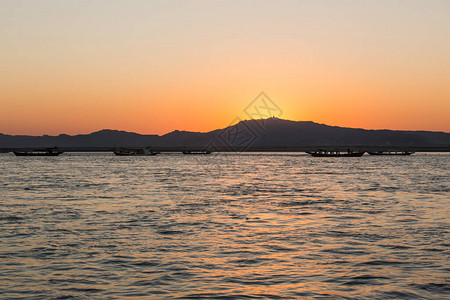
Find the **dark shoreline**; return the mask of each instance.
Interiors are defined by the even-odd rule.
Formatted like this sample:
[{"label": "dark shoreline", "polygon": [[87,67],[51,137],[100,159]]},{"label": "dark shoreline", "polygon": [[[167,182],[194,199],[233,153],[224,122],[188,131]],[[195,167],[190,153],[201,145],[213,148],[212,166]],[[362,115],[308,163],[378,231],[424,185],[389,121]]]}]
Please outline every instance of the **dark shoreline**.
[{"label": "dark shoreline", "polygon": [[[350,149],[353,151],[363,151],[367,152],[384,151],[398,151],[421,152],[450,152],[450,146],[353,146],[350,145],[346,146],[318,146],[270,146],[230,147],[215,147],[211,148],[205,147],[185,147],[181,146],[177,147],[150,147],[152,151],[155,151],[163,153],[171,152],[202,151],[209,150],[212,152],[300,152],[315,151],[318,149],[338,151],[346,151]],[[120,146],[122,147],[59,147],[57,148],[63,152],[112,152],[118,148],[143,148],[146,146],[138,147],[134,146],[126,147]],[[45,147],[24,147],[20,148],[0,148],[0,153],[7,153],[15,151],[22,151],[45,150]]]}]

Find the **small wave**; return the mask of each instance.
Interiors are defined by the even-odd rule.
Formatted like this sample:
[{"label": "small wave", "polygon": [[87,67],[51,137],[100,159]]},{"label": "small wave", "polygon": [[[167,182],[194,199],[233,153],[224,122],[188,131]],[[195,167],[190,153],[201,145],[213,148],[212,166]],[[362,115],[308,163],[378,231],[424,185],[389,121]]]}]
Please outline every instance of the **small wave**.
[{"label": "small wave", "polygon": [[24,220],[25,218],[23,217],[12,215],[8,216],[0,216],[0,221],[15,222],[19,222]]},{"label": "small wave", "polygon": [[29,253],[31,257],[41,259],[46,259],[50,256],[54,256],[54,255],[58,254],[57,249],[52,247],[36,247],[29,250]]},{"label": "small wave", "polygon": [[390,248],[388,249],[393,249],[406,250],[412,248],[411,246],[401,245],[378,245],[381,247]]},{"label": "small wave", "polygon": [[410,286],[414,287],[418,289],[425,290],[429,292],[440,293],[446,293],[450,292],[450,284],[448,283],[428,283],[424,284],[411,284]]},{"label": "small wave", "polygon": [[383,293],[381,294],[385,296],[380,299],[422,299],[424,298],[412,292],[390,291],[381,292]]},{"label": "small wave", "polygon": [[283,252],[290,252],[297,251],[297,249],[275,244],[270,244],[272,245],[265,245],[264,247],[271,250]]},{"label": "small wave", "polygon": [[112,265],[124,267],[130,267],[131,262],[130,260],[122,259],[105,259],[101,261],[101,264],[108,265]]},{"label": "small wave", "polygon": [[225,250],[220,252],[221,254],[229,256],[230,255],[243,255],[241,256],[250,255],[265,255],[266,253],[261,251],[247,250]]},{"label": "small wave", "polygon": [[131,265],[137,266],[140,267],[151,267],[155,266],[160,265],[160,261],[139,261],[131,263]]},{"label": "small wave", "polygon": [[279,203],[280,206],[287,206],[285,207],[294,206],[303,206],[316,205],[332,203],[334,201],[330,199],[318,199],[316,200],[312,200],[294,201],[287,201]]},{"label": "small wave", "polygon": [[357,276],[350,278],[350,280],[343,283],[345,285],[381,285],[386,283],[381,281],[385,280],[389,280],[392,278],[382,276],[362,275],[358,276]]},{"label": "small wave", "polygon": [[49,299],[56,300],[74,299],[81,299],[79,300],[84,299],[82,300],[86,299],[90,299],[88,297],[84,296],[75,296],[70,294],[68,295],[61,295],[49,298]]},{"label": "small wave", "polygon": [[443,248],[429,247],[431,248],[422,248],[422,250],[432,252],[443,252],[448,250]]},{"label": "small wave", "polygon": [[398,265],[407,263],[403,261],[385,260],[374,260],[370,261],[362,262],[355,265],[366,266],[374,266],[391,265]]},{"label": "small wave", "polygon": [[[231,299],[229,300],[240,299],[258,299],[254,296],[253,296],[242,294],[237,294],[228,292],[224,292],[222,293],[197,293],[187,294],[177,297],[173,298],[176,299],[217,299],[226,300]],[[257,297],[263,299],[265,298],[263,297]]]},{"label": "small wave", "polygon": [[259,264],[266,261],[268,261],[271,259],[260,258],[256,258],[254,259],[240,259],[230,260],[227,262],[234,264],[243,265],[241,266],[250,265]]},{"label": "small wave", "polygon": [[163,235],[169,235],[184,234],[184,232],[183,231],[175,230],[161,230],[156,232]]},{"label": "small wave", "polygon": [[74,279],[76,278],[50,278],[48,281],[49,283],[54,284],[62,284],[66,283],[75,284],[90,284],[95,285],[93,284],[98,284],[98,280],[78,279],[80,278]]},{"label": "small wave", "polygon": [[73,288],[64,289],[62,290],[67,291],[75,292],[90,293],[98,293],[106,291],[104,289],[92,288],[79,288],[71,287]]},{"label": "small wave", "polygon": [[370,254],[370,252],[362,250],[358,248],[342,247],[341,248],[325,249],[320,251],[330,253],[346,255],[354,255],[361,256],[365,255]]}]

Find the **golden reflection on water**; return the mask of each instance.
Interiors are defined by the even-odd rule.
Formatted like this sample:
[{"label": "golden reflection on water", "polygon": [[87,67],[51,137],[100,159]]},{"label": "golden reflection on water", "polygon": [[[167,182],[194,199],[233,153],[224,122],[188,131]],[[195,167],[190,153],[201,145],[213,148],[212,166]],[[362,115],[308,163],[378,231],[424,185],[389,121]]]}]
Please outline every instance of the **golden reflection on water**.
[{"label": "golden reflection on water", "polygon": [[6,174],[3,181],[0,215],[2,230],[0,253],[2,271],[0,292],[10,298],[26,294],[53,297],[89,295],[95,298],[122,297],[133,298],[148,297],[159,298],[228,296],[232,297],[253,296],[298,298],[303,297],[358,297],[377,298],[444,297],[447,288],[448,268],[449,189],[448,155],[434,156],[416,155],[409,158],[381,158],[365,157],[349,160],[313,160],[309,157],[277,154],[248,155],[213,155],[199,160],[180,155],[125,159],[102,155],[78,155],[57,158],[50,164],[44,160],[18,160],[14,157],[3,156],[2,174]]}]

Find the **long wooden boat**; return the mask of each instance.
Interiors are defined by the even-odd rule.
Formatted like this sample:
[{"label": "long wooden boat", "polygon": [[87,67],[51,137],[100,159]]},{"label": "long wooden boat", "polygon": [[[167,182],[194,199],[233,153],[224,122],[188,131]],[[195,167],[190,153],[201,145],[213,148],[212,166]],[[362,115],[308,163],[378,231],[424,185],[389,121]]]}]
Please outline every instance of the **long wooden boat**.
[{"label": "long wooden boat", "polygon": [[183,151],[183,154],[194,155],[200,155],[211,154],[211,151],[207,150],[202,150],[204,151]]},{"label": "long wooden boat", "polygon": [[57,148],[48,148],[44,149],[26,150],[14,150],[13,153],[17,156],[57,156],[63,153],[62,151],[61,151]]},{"label": "long wooden boat", "polygon": [[119,148],[114,150],[113,149],[113,153],[118,156],[150,156],[159,154],[159,152],[152,151],[150,148]]},{"label": "long wooden boat", "polygon": [[359,157],[363,156],[365,152],[354,152],[350,151],[346,152],[333,151],[320,150],[316,151],[308,151],[306,152],[314,157]]}]

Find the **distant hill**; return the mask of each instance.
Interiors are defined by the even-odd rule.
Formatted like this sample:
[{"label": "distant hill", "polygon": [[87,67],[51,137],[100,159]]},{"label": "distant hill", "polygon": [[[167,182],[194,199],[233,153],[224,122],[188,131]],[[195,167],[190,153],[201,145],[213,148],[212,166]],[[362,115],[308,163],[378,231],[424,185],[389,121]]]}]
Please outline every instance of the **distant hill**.
[{"label": "distant hill", "polygon": [[50,136],[46,135],[42,136],[6,135],[0,134],[0,148],[43,147],[115,147],[138,146],[142,146],[152,144],[160,137],[157,135],[143,135],[124,131],[112,130],[102,130],[93,133],[80,135],[69,135],[63,134],[56,136]]},{"label": "distant hill", "polygon": [[332,126],[306,121],[292,121],[275,118],[242,121],[235,125],[205,133],[181,131],[177,130],[162,136],[156,135],[145,135],[129,132],[113,130],[103,130],[84,135],[32,136],[19,135],[15,136],[0,134],[0,148],[53,147],[139,147],[149,146],[158,147],[174,146],[197,147],[210,147],[285,146],[289,147],[296,146],[343,146],[347,145],[362,146],[406,146],[413,147],[450,146],[450,133],[422,131],[369,130]]}]

